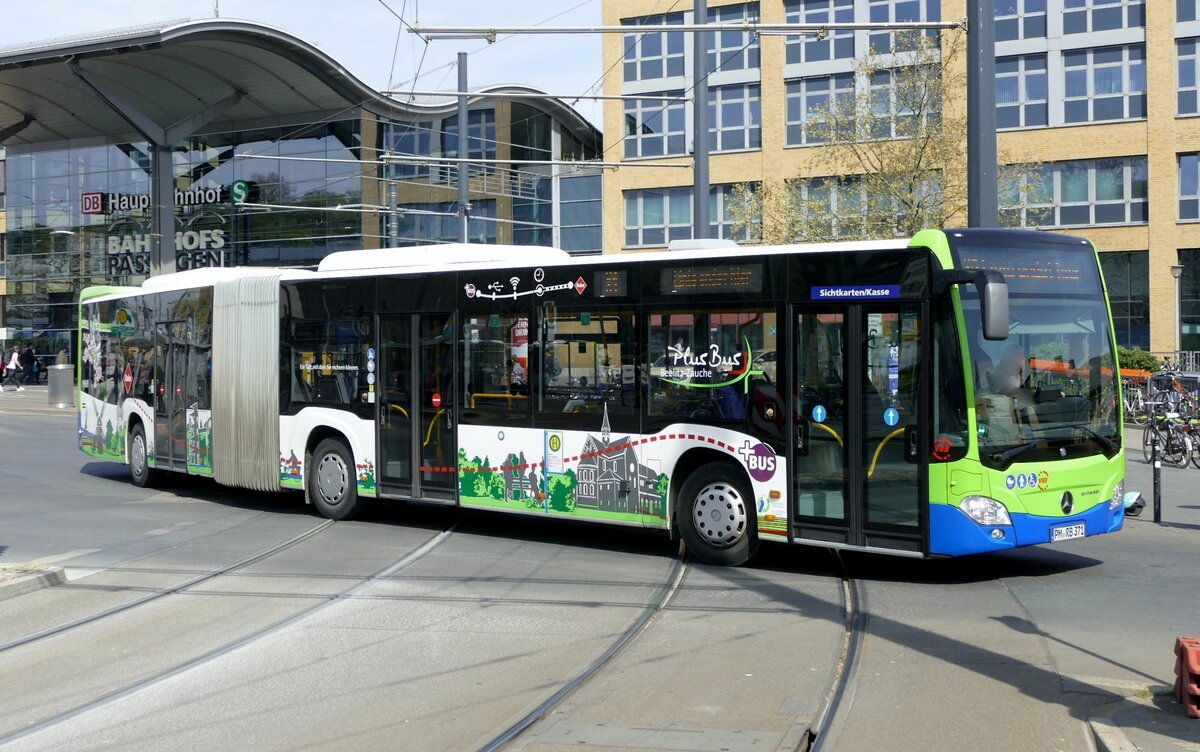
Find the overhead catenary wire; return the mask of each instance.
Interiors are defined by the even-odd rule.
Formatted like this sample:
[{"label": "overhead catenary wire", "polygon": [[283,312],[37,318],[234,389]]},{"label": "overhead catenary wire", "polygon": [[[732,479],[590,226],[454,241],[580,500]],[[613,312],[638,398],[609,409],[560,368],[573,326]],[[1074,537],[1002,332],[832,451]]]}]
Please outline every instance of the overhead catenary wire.
[{"label": "overhead catenary wire", "polygon": [[236,153],[234,159],[259,159],[275,161],[302,161],[328,163],[367,164],[384,165],[395,164],[431,164],[436,163],[493,165],[499,164],[546,165],[568,166],[583,168],[595,167],[610,168],[640,166],[681,168],[690,166],[685,163],[605,162],[586,160],[534,160],[503,158],[470,158],[403,155],[385,155],[380,159],[345,159],[314,157],[259,155],[244,153]]}]

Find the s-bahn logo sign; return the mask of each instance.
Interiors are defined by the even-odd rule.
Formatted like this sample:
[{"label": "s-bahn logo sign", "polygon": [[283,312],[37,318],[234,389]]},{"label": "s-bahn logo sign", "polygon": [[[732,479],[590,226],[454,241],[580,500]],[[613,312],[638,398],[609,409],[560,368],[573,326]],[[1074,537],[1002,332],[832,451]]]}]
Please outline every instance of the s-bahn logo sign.
[{"label": "s-bahn logo sign", "polygon": [[[187,190],[175,189],[174,194],[174,205],[178,207],[189,207],[215,204],[240,203],[249,200],[251,192],[250,182],[238,180],[227,186],[194,187]],[[106,215],[126,211],[149,211],[152,205],[150,194],[132,194],[97,192],[88,192],[81,195],[81,213]]]}]

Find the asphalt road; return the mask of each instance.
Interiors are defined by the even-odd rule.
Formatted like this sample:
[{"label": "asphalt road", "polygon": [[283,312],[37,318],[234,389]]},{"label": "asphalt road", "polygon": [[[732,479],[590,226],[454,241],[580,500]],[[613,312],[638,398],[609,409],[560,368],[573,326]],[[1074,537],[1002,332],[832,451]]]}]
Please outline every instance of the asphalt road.
[{"label": "asphalt road", "polygon": [[[129,485],[121,465],[93,462],[75,450],[73,416],[0,412],[0,563],[50,562],[67,568],[69,583],[0,602],[0,746],[15,749],[474,749],[592,665],[669,587],[676,550],[659,537],[629,529],[572,525],[414,505],[382,504],[367,520],[322,527],[293,494],[255,494],[187,478],[145,491]],[[841,557],[862,588],[866,633],[846,716],[827,731],[838,749],[947,750],[1006,748],[1092,750],[1098,721],[1144,749],[1196,748],[1200,733],[1162,693],[1172,679],[1174,638],[1200,629],[1194,582],[1200,539],[1199,469],[1163,468],[1163,525],[1150,522],[1150,508],[1118,534],[990,556],[927,562],[866,555]],[[670,599],[623,650],[511,746],[523,749],[793,749],[820,707],[837,663],[843,634],[841,570],[835,557],[824,550],[771,546],[753,566],[734,570],[689,566]],[[170,588],[310,531],[311,535],[257,561],[177,593],[24,646],[2,647],[32,633]],[[1127,485],[1149,496],[1150,472],[1133,442]]]}]

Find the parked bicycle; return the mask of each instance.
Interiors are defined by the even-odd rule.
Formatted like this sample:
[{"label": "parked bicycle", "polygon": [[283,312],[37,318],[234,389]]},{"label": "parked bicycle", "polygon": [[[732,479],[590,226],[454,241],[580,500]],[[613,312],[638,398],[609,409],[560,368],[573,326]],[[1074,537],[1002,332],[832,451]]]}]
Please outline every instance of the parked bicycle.
[{"label": "parked bicycle", "polygon": [[1158,404],[1157,412],[1171,412],[1176,413],[1185,418],[1190,418],[1196,415],[1195,400],[1191,393],[1180,378],[1180,374],[1168,365],[1149,378],[1147,382],[1146,402]]},{"label": "parked bicycle", "polygon": [[[1152,461],[1152,443],[1157,441],[1160,458],[1165,461],[1178,467],[1186,467],[1193,457],[1193,443],[1190,431],[1184,428],[1178,413],[1172,412],[1159,413],[1153,409],[1143,432],[1142,448],[1144,457],[1147,463]],[[1152,409],[1159,406],[1155,403],[1151,403]]]},{"label": "parked bicycle", "polygon": [[1144,426],[1148,418],[1148,411],[1146,403],[1146,388],[1148,382],[1146,378],[1124,377],[1122,381],[1122,393],[1123,409],[1126,422],[1133,425]]}]

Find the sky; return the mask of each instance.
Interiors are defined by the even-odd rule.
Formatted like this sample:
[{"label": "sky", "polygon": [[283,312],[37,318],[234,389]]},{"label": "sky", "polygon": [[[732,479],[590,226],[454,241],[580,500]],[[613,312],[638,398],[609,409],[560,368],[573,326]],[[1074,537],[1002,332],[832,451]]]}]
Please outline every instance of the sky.
[{"label": "sky", "polygon": [[[373,89],[453,90],[457,87],[456,55],[467,52],[469,87],[506,83],[530,85],[554,95],[600,93],[602,74],[600,34],[505,36],[492,45],[483,40],[433,40],[427,44],[403,27],[398,15],[410,24],[425,26],[599,26],[600,0],[35,0],[2,0],[4,22],[0,27],[0,48],[166,21],[209,19],[217,12],[221,18],[256,21],[280,29],[320,49]],[[602,107],[596,100],[580,100],[574,107],[599,127]]]}]

